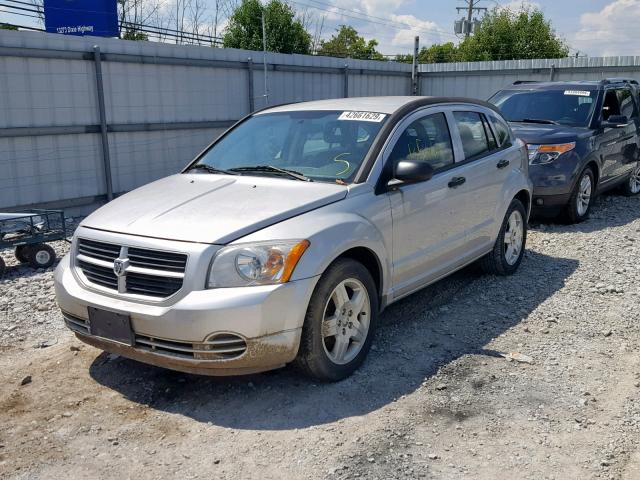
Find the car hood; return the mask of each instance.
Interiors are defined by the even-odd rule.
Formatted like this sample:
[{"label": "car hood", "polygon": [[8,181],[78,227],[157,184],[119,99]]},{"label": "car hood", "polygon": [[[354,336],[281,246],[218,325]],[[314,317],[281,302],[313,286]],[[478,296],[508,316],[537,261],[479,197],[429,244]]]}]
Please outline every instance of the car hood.
[{"label": "car hood", "polygon": [[580,138],[590,135],[590,129],[582,127],[574,127],[562,125],[539,124],[515,122],[510,122],[510,125],[516,136],[528,144],[548,144],[567,143],[575,141]]},{"label": "car hood", "polygon": [[347,194],[347,187],[329,183],[305,182],[280,178],[218,175],[193,173],[174,175],[149,184],[117,198],[99,209],[84,220],[81,225],[85,227],[127,234],[182,241],[218,244],[225,244],[258,230],[295,216],[343,199]]}]

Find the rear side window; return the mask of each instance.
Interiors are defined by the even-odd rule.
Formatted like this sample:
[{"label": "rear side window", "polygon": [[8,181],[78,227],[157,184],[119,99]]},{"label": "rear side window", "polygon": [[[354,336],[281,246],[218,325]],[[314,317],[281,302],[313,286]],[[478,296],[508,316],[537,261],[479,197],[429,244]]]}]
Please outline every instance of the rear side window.
[{"label": "rear side window", "polygon": [[497,117],[491,116],[490,119],[497,137],[498,145],[499,147],[504,148],[511,146],[511,137],[510,130],[507,124],[501,119]]},{"label": "rear side window", "polygon": [[634,101],[633,96],[630,90],[626,89],[617,90],[617,96],[620,108],[620,114],[625,116],[628,118],[635,118],[637,115],[637,108]]},{"label": "rear side window", "polygon": [[395,164],[403,160],[411,160],[429,163],[436,171],[454,164],[454,157],[451,139],[446,119],[443,113],[438,113],[423,117],[413,122],[402,132],[391,153],[390,160]]},{"label": "rear side window", "polygon": [[466,160],[486,154],[491,150],[485,127],[482,119],[482,115],[476,112],[453,112],[454,117],[460,134],[464,155]]}]

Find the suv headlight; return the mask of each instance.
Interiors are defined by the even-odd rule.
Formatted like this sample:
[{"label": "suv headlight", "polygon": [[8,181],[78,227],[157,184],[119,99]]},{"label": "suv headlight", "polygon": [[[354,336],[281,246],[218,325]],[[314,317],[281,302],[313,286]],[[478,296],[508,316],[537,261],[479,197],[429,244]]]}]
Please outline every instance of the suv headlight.
[{"label": "suv headlight", "polygon": [[561,155],[574,149],[576,145],[575,141],[570,143],[560,144],[527,145],[530,165],[538,165],[547,164],[553,162]]},{"label": "suv headlight", "polygon": [[215,256],[210,267],[207,283],[207,288],[218,288],[278,284],[288,282],[298,262],[311,243],[307,240],[294,240],[290,241],[280,241],[235,245],[222,248]]}]

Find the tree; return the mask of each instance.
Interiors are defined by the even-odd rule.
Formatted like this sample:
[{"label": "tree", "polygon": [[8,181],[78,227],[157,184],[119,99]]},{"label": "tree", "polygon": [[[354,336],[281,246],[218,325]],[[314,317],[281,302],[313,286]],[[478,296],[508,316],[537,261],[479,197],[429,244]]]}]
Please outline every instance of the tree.
[{"label": "tree", "polygon": [[384,56],[375,49],[378,43],[374,38],[367,42],[353,27],[346,25],[342,25],[332,37],[327,41],[322,40],[317,54],[328,56],[346,58],[346,57],[358,59],[381,60],[385,60]]},{"label": "tree", "polygon": [[[451,42],[443,44],[435,44],[429,47],[422,47],[418,55],[418,63],[444,63],[457,61],[458,55],[457,47]],[[409,54],[405,55],[399,55],[396,57],[396,61],[407,63],[412,63],[413,59],[412,55]]]},{"label": "tree", "polygon": [[150,39],[146,33],[138,31],[134,29],[127,29],[123,32],[121,32],[121,38],[125,40],[143,41],[147,41]]},{"label": "tree", "polygon": [[18,30],[18,27],[15,27],[17,26],[1,23],[0,24],[0,29],[9,30]]},{"label": "tree", "polygon": [[[457,46],[450,42],[443,44],[435,44],[428,48],[424,47],[420,50],[418,59],[420,63],[438,63],[472,61],[550,58],[560,58],[568,56],[569,48],[565,42],[556,35],[549,21],[544,18],[544,14],[538,9],[527,7],[523,5],[516,11],[505,8],[495,8],[485,16],[474,34],[463,41]],[[398,55],[397,61],[411,63],[412,55]]]},{"label": "tree", "polygon": [[223,47],[228,48],[239,48],[251,50],[263,50],[262,25],[261,17],[264,13],[266,36],[266,49],[273,52],[310,54],[311,48],[311,36],[305,29],[301,21],[297,19],[294,10],[281,0],[270,0],[268,4],[264,6],[257,0],[242,0],[241,4],[233,11],[223,37]]},{"label": "tree", "polygon": [[457,48],[459,61],[474,61],[549,58],[560,58],[568,56],[569,48],[563,39],[558,37],[552,27],[550,21],[546,20],[542,11],[536,8],[530,8],[523,5],[517,12],[507,8],[495,8],[483,18],[479,27],[473,35],[465,39]]}]

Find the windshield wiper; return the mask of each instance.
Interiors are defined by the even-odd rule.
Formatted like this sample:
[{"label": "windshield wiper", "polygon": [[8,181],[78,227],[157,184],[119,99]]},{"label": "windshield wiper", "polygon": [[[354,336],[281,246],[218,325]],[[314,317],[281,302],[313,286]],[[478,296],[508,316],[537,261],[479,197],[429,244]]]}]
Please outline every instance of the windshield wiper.
[{"label": "windshield wiper", "polygon": [[550,120],[544,119],[540,119],[524,118],[526,119],[516,120],[512,120],[512,122],[521,123],[530,123],[549,124],[558,125],[558,122]]},{"label": "windshield wiper", "polygon": [[208,173],[215,174],[237,175],[230,171],[216,168],[206,164],[195,164],[187,169],[185,172],[196,170],[202,170]]},{"label": "windshield wiper", "polygon": [[301,173],[296,171],[273,166],[269,165],[259,165],[255,166],[239,167],[229,169],[230,172],[273,172],[283,174],[295,179],[302,181],[308,182],[312,182],[313,180],[305,176]]}]

